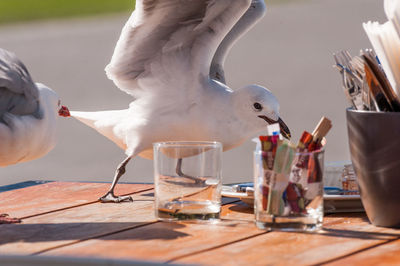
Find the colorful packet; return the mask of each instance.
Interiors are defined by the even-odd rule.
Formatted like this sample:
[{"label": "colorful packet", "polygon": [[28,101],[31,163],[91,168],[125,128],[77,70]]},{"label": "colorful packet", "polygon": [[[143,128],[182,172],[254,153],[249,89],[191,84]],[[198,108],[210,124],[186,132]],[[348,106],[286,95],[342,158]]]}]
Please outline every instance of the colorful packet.
[{"label": "colorful packet", "polygon": [[259,137],[261,144],[262,155],[263,161],[263,165],[264,169],[267,169],[272,170],[273,167],[276,150],[279,138],[279,135],[275,135],[271,136],[261,136]]},{"label": "colorful packet", "polygon": [[297,147],[299,151],[303,151],[308,150],[309,145],[310,145],[313,140],[313,135],[306,131],[305,130],[299,140]]},{"label": "colorful packet", "polygon": [[[301,213],[305,211],[304,206],[308,204],[309,199],[313,199],[315,194],[319,192],[320,186],[317,184],[322,183],[323,171],[317,157],[319,153],[312,153],[322,148],[324,143],[322,141],[324,137],[328,132],[332,126],[331,121],[323,116],[311,135],[308,131],[304,131],[298,143],[297,150],[300,154],[296,158],[297,162],[293,166],[290,178],[291,183],[289,184],[288,189],[288,200],[292,212]],[[290,184],[294,182],[297,186],[297,188]],[[307,191],[304,191],[304,187],[308,187]]]},{"label": "colorful packet", "polygon": [[320,149],[322,146],[322,142],[321,142],[326,135],[332,127],[332,124],[330,120],[325,117],[322,117],[320,121],[312,133],[313,139],[312,143],[308,146],[308,151],[311,152]]},{"label": "colorful packet", "polygon": [[308,131],[304,131],[299,140],[296,151],[299,153],[295,158],[296,161],[293,165],[290,175],[290,181],[286,190],[286,198],[291,210],[290,209],[291,213],[297,214],[306,213],[306,201],[305,196],[306,192],[303,187],[307,185],[307,171],[309,158],[308,154],[301,153],[299,152],[307,152],[309,146],[313,140],[313,136]]},{"label": "colorful packet", "polygon": [[[312,134],[313,136],[313,140],[309,146],[308,149],[309,152],[313,152],[322,148],[322,141],[324,137],[328,133],[332,126],[332,124],[330,120],[324,117],[322,117],[319,123],[315,129]],[[318,158],[315,157],[319,155],[317,153],[313,153],[313,156],[310,156],[308,163],[308,170],[307,174],[308,178],[308,183],[322,182],[323,171],[320,166]]]},{"label": "colorful packet", "polygon": [[292,168],[290,179],[291,182],[296,183],[300,183],[304,186],[306,186],[307,180],[307,171],[309,158],[309,154],[307,154],[308,148],[310,144],[311,144],[313,140],[313,135],[306,131],[304,131],[298,143],[296,151],[301,154],[297,156],[296,156],[294,164]]},{"label": "colorful packet", "polygon": [[261,188],[263,196],[262,201],[263,209],[266,210],[268,204],[269,184],[272,173],[277,145],[278,145],[279,135],[274,135],[272,136],[261,136],[259,137],[261,144],[262,155],[263,173],[264,178],[262,188]]},{"label": "colorful packet", "polygon": [[322,170],[319,159],[318,160],[319,153],[311,153],[321,148],[325,145],[324,137],[332,126],[331,121],[323,117],[311,135],[308,131],[304,131],[296,148],[288,140],[279,140],[279,132],[277,133],[272,129],[267,131],[273,136],[259,136],[260,143],[258,147],[261,151],[260,163],[262,164],[262,180],[260,184],[259,190],[262,195],[262,208],[269,214],[278,216],[290,213],[295,214],[303,214],[307,212],[306,208],[317,192],[321,190]]},{"label": "colorful packet", "polygon": [[279,142],[276,152],[272,174],[270,179],[269,186],[270,191],[268,197],[267,213],[275,215],[282,215],[284,208],[283,194],[287,187],[289,182],[289,177],[293,160],[295,153],[295,147],[290,144],[287,140],[283,140]]},{"label": "colorful packet", "polygon": [[323,173],[323,172],[319,163],[319,162],[318,158],[315,157],[319,155],[314,153],[309,159],[308,162],[307,173],[308,179],[308,183],[322,182],[320,181],[322,181]]},{"label": "colorful packet", "polygon": [[305,202],[306,204],[305,197],[305,192],[301,184],[300,184],[289,182],[288,186],[286,190],[286,198],[290,206],[292,214],[293,213],[298,214],[302,213],[306,213]]}]

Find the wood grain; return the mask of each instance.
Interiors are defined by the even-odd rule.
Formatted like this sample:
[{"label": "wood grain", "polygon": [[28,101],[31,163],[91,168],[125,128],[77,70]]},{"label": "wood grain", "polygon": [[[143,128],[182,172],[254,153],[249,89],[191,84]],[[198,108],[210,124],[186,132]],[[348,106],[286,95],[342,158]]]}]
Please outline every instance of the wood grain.
[{"label": "wood grain", "polygon": [[136,259],[153,261],[211,265],[259,265],[274,264],[278,265],[297,264],[400,264],[400,230],[372,226],[364,213],[352,213],[329,215],[324,218],[323,230],[314,233],[268,232],[255,227],[253,210],[246,205],[231,198],[224,198],[220,222],[214,224],[187,222],[159,222],[154,217],[154,197],[152,185],[119,185],[119,194],[137,193],[132,194],[133,202],[117,204],[104,204],[97,202],[97,198],[108,189],[108,184],[55,182],[32,187],[0,193],[0,208],[14,215],[25,217],[22,224],[0,225],[0,254],[16,254],[82,257],[91,256],[102,258]]},{"label": "wood grain", "polygon": [[225,220],[246,221],[250,223],[254,223],[254,212],[252,208],[251,208],[246,204],[240,201],[233,203],[223,207],[221,211],[221,218]]},{"label": "wood grain", "polygon": [[98,256],[106,258],[133,259],[154,260],[164,262],[171,260],[177,257],[186,256],[198,252],[209,249],[258,234],[265,233],[255,227],[253,223],[241,222],[228,222],[224,221],[213,225],[197,223],[190,223],[176,222],[172,223],[164,222],[160,222],[96,239],[81,242],[70,246],[64,247],[44,253],[46,255],[91,256]]},{"label": "wood grain", "polygon": [[386,243],[373,248],[367,249],[362,252],[358,252],[342,259],[337,260],[327,264],[328,265],[399,265],[400,263],[399,255],[400,249],[400,241],[399,239],[395,241],[389,241]]},{"label": "wood grain", "polygon": [[[334,216],[325,218],[324,229],[319,232],[315,233],[272,232],[203,253],[179,259],[173,262],[184,263],[206,264],[243,265],[248,265],[250,261],[252,265],[287,265],[291,264],[298,265],[306,265],[315,264],[332,261],[357,251],[385,243],[390,240],[396,239],[400,234],[399,230],[383,228],[378,228],[370,224],[364,215],[357,214],[352,217],[348,217]],[[400,255],[396,260],[400,260]]]},{"label": "wood grain", "polygon": [[[65,209],[58,211],[54,210],[48,213],[39,215],[32,216],[24,219],[22,224],[13,224],[1,226],[0,235],[0,254],[32,254],[79,242],[85,240],[115,233],[124,230],[156,222],[154,214],[154,190],[147,190],[143,192],[132,194],[133,202],[128,202],[117,204],[106,204],[95,202]],[[92,186],[89,188],[85,189],[85,194],[91,195],[98,187]],[[129,191],[142,189],[143,185],[130,185]],[[46,187],[41,187],[53,194],[58,186]],[[48,201],[47,209],[54,205],[54,201]],[[237,199],[223,199],[223,202],[231,202]],[[147,185],[143,188],[147,189],[152,186]],[[76,198],[71,197],[71,203]],[[68,183],[61,186],[70,185]],[[46,205],[47,201],[43,204]]]},{"label": "wood grain", "polygon": [[[226,216],[235,211],[230,210],[237,204],[232,203],[222,206],[223,220],[215,224],[205,223],[177,222],[173,223],[163,222],[152,224],[115,234],[99,238],[81,242],[73,245],[56,249],[43,253],[44,255],[93,256],[130,259],[150,259],[165,262],[174,258],[188,255],[194,252],[199,252],[249,237],[266,232],[256,228],[253,221],[248,217],[253,217],[253,213],[248,211],[250,208],[243,212],[237,214],[234,218],[240,218],[240,220],[230,219]],[[228,198],[223,201],[231,201],[235,199]]]},{"label": "wood grain", "polygon": [[[0,213],[7,213],[13,217],[23,218],[32,216],[65,208],[68,208],[97,201],[99,197],[106,193],[109,188],[110,184],[106,183],[88,183],[66,182],[53,182],[0,193]],[[150,189],[154,186],[150,184],[119,184],[116,188],[116,195],[124,195],[145,190]]]},{"label": "wood grain", "polygon": [[46,214],[25,219],[21,224],[0,225],[0,254],[30,254],[57,247],[81,241],[85,239],[93,238],[156,221],[154,216],[153,205],[153,198],[152,193],[142,192],[143,193],[131,195],[135,201],[117,204],[109,204],[95,203]]}]

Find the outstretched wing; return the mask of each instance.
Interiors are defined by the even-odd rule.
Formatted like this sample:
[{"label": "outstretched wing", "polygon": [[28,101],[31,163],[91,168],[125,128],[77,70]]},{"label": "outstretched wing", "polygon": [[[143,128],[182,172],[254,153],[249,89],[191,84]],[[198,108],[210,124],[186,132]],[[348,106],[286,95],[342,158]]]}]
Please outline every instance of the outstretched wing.
[{"label": "outstretched wing", "polygon": [[18,115],[24,115],[36,113],[38,107],[39,93],[37,88],[24,64],[12,53],[0,48],[0,119],[5,112],[12,113]]},{"label": "outstretched wing", "polygon": [[[143,92],[157,89],[161,83],[184,87],[189,84],[184,81],[195,80],[201,82],[201,78],[208,78],[212,59],[220,43],[251,4],[251,0],[137,0],[136,8],[123,29],[110,63],[106,68],[107,76],[122,90],[137,97]],[[178,78],[181,83],[175,84]],[[191,88],[178,88],[188,90]]]},{"label": "outstretched wing", "polygon": [[228,33],[220,44],[212,60],[210,71],[210,77],[223,83],[225,83],[224,63],[227,55],[233,46],[236,41],[248,31],[265,15],[266,11],[266,6],[264,0],[252,0],[250,6],[245,13]]}]

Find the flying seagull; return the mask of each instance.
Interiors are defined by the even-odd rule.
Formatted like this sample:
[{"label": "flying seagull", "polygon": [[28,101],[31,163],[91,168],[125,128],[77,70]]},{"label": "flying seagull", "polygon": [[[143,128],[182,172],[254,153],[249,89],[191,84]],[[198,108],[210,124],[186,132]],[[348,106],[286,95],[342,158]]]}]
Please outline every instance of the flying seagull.
[{"label": "flying seagull", "polygon": [[[36,159],[45,155],[55,146],[56,138],[57,115],[60,103],[58,96],[54,91],[42,84],[38,83],[34,83],[25,65],[12,53],[0,48],[0,167],[11,165]],[[0,214],[0,223],[15,222],[18,220],[12,218],[8,218],[6,214]],[[61,114],[68,115],[67,110],[62,108]]]},{"label": "flying seagull", "polygon": [[[106,68],[106,74],[121,90],[131,95],[133,99],[128,109],[92,112],[71,112],[72,116],[96,130],[114,142],[125,151],[127,157],[117,168],[110,190],[100,200],[104,202],[117,202],[130,200],[130,197],[115,196],[114,187],[125,172],[125,167],[130,160],[136,156],[152,159],[152,143],[162,141],[191,141],[212,140],[221,142],[225,151],[240,145],[253,135],[265,129],[268,124],[279,123],[282,135],[289,138],[291,133],[279,115],[279,104],[275,96],[267,89],[258,85],[251,85],[233,90],[226,85],[223,69],[224,61],[229,50],[237,39],[242,35],[262,17],[265,11],[264,0],[137,0],[135,10],[123,28],[110,63]],[[181,170],[182,158],[178,158],[177,173],[185,177]]]}]

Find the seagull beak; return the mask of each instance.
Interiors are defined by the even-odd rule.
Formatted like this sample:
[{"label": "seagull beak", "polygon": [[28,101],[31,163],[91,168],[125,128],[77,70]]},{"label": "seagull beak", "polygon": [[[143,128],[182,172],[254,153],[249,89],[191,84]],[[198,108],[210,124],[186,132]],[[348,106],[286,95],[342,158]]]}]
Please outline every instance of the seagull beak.
[{"label": "seagull beak", "polygon": [[58,111],[59,116],[65,117],[69,117],[70,116],[70,112],[68,108],[65,106],[61,106],[61,107]]},{"label": "seagull beak", "polygon": [[289,129],[285,122],[280,118],[278,119],[278,123],[280,126],[280,132],[282,135],[284,137],[289,140],[290,140],[291,136],[290,130]]},{"label": "seagull beak", "polygon": [[271,124],[278,123],[280,127],[280,132],[284,138],[290,140],[291,136],[291,135],[290,131],[288,127],[280,117],[277,121],[271,119],[266,116],[262,115],[261,115],[257,117],[259,117],[263,119],[268,123]]}]

